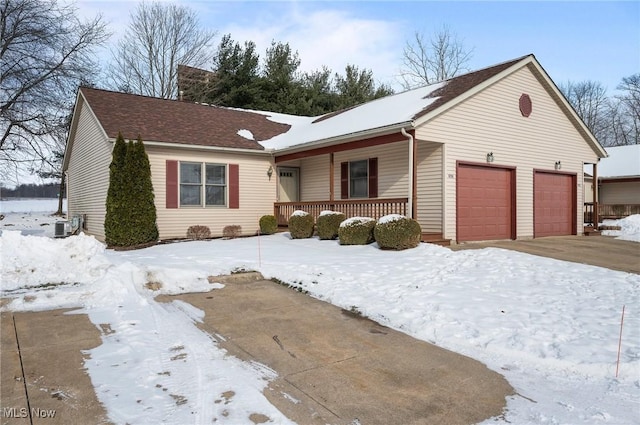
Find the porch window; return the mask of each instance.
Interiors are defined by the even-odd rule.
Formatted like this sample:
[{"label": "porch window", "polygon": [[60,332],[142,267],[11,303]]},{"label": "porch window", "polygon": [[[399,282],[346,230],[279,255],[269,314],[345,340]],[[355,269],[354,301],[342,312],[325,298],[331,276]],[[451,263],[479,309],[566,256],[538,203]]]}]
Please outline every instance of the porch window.
[{"label": "porch window", "polygon": [[206,206],[224,206],[226,202],[226,165],[202,163],[186,162],[180,162],[180,176],[179,197],[181,206],[202,206],[204,201]]},{"label": "porch window", "polygon": [[351,198],[364,198],[368,197],[368,160],[363,160],[359,161],[353,161],[349,162],[349,193]]},{"label": "porch window", "polygon": [[341,199],[356,198],[378,198],[378,158],[368,158],[370,159],[346,162],[342,162],[340,170],[341,178]]}]

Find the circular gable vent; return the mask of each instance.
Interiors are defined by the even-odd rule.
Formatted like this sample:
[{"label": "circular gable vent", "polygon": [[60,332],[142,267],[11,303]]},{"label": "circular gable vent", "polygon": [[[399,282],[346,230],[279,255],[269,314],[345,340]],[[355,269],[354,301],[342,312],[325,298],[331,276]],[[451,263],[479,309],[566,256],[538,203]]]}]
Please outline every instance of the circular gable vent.
[{"label": "circular gable vent", "polygon": [[521,114],[525,117],[529,117],[532,111],[532,102],[530,96],[527,94],[522,94],[519,100],[519,106]]}]

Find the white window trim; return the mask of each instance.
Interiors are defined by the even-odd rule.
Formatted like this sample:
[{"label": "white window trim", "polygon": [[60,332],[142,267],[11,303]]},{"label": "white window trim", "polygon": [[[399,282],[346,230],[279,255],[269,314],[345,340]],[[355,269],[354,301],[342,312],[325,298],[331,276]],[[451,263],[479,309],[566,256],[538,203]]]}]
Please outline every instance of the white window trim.
[{"label": "white window trim", "polygon": [[[181,208],[191,209],[204,208],[228,208],[229,202],[229,164],[208,162],[190,161],[186,160],[184,161],[178,161],[178,207]],[[200,164],[201,170],[201,180],[199,184],[200,188],[200,205],[183,205],[181,201],[182,181],[182,170],[181,166],[183,163],[188,164]],[[206,184],[206,165],[221,166],[225,168],[225,185],[213,184]],[[206,205],[206,186],[220,186],[224,187],[225,195],[224,204],[218,205]],[[184,185],[190,185],[195,186],[195,183],[184,183]]]}]

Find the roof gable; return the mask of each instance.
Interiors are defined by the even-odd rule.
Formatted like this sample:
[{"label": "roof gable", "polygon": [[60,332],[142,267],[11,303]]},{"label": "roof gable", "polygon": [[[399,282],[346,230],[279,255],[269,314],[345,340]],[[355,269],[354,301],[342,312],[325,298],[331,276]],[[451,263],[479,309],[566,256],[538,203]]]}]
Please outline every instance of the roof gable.
[{"label": "roof gable", "polygon": [[[81,87],[80,92],[109,138],[116,138],[119,131],[127,139],[136,139],[139,135],[146,141],[161,142],[214,147],[260,150],[265,149],[254,140],[264,140],[286,132],[290,129],[290,125],[269,120],[267,114],[251,111],[212,106],[201,104],[121,93],[91,88]],[[248,130],[253,136],[254,141],[246,137]]]},{"label": "roof gable", "polygon": [[459,100],[514,66],[533,56],[529,55],[452,78],[443,82],[417,88],[378,99],[295,124],[289,132],[276,136],[272,139],[261,142],[263,146],[277,150],[300,149],[324,143],[337,143],[341,140],[374,133],[381,134],[385,132],[398,131],[402,128],[413,128],[437,114],[455,105]]}]

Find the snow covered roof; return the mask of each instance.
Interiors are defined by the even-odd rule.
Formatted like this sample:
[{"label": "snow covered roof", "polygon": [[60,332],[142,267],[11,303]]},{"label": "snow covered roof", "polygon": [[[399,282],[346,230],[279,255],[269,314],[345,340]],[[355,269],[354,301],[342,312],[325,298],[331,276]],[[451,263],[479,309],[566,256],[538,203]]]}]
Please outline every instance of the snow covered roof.
[{"label": "snow covered roof", "polygon": [[598,167],[598,177],[623,177],[640,176],[640,144],[632,145],[612,147],[605,148],[609,156],[600,160]]},{"label": "snow covered roof", "polygon": [[493,78],[518,64],[536,63],[532,54],[455,77],[443,82],[406,91],[317,117],[296,116],[278,113],[223,107],[114,92],[82,87],[79,97],[85,99],[108,136],[114,140],[120,130],[126,139],[137,138],[139,133],[145,141],[198,146],[258,150],[289,151],[359,138],[365,138],[399,132],[401,128],[412,129],[432,113],[443,110]]},{"label": "snow covered roof", "polygon": [[311,142],[360,133],[366,131],[410,124],[414,116],[434,102],[437,98],[432,96],[433,92],[442,87],[444,84],[436,84],[377,99],[336,113],[329,114],[319,117],[313,117],[295,122],[286,119],[281,121],[276,117],[269,117],[274,121],[291,125],[291,129],[285,133],[276,136],[268,140],[260,142],[265,148],[278,150]]},{"label": "snow covered roof", "polygon": [[362,134],[366,132],[371,133],[393,130],[398,131],[400,127],[411,127],[414,121],[475,87],[529,56],[526,56],[454,77],[444,82],[421,87],[392,95],[318,117],[306,118],[285,116],[268,113],[272,121],[291,125],[291,129],[268,140],[259,141],[264,148],[279,150]]}]

